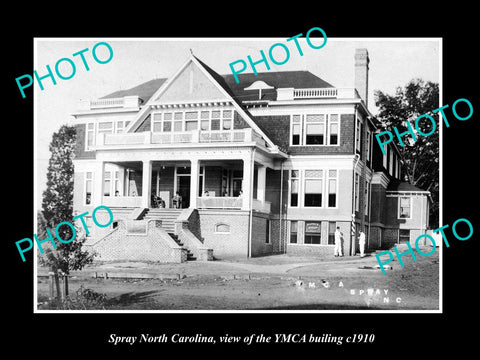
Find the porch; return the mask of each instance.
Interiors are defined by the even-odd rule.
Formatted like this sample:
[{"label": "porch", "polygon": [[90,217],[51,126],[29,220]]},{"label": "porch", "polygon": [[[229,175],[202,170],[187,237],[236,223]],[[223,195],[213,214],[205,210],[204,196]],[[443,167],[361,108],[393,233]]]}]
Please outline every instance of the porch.
[{"label": "porch", "polygon": [[170,161],[155,160],[137,161],[103,161],[98,164],[98,173],[103,175],[97,177],[96,187],[101,191],[94,201],[110,207],[172,208],[223,209],[253,210],[266,213],[271,213],[271,203],[265,200],[266,187],[266,166],[249,158],[244,159],[206,160],[202,159]]}]

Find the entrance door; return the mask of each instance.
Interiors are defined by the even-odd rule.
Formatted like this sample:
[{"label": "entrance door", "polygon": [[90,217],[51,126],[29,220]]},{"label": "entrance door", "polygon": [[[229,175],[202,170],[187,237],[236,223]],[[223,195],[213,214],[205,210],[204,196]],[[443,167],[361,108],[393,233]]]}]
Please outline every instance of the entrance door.
[{"label": "entrance door", "polygon": [[182,176],[177,175],[177,190],[182,198],[182,208],[188,208],[190,204],[189,205],[190,197],[190,175],[180,175]]}]

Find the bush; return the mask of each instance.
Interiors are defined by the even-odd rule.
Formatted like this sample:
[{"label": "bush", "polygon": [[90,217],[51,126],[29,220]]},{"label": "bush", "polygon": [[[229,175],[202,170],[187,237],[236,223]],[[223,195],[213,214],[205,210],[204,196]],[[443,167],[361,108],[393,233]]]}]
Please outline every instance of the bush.
[{"label": "bush", "polygon": [[[39,305],[39,309],[44,310],[105,310],[105,306],[107,305],[108,301],[106,294],[102,294],[81,285],[79,289],[76,292],[75,299],[69,296],[65,299],[63,301],[55,299],[50,301],[51,302],[45,301]],[[41,302],[42,298],[39,297],[38,301]]]}]

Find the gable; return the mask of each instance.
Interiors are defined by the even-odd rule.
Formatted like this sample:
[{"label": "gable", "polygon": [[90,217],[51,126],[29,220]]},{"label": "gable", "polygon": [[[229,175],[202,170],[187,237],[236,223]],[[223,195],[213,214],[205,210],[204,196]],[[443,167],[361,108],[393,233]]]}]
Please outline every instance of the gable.
[{"label": "gable", "polygon": [[172,81],[154,101],[165,102],[194,101],[226,99],[225,95],[221,93],[217,86],[209,79],[205,75],[193,62],[190,62]]}]

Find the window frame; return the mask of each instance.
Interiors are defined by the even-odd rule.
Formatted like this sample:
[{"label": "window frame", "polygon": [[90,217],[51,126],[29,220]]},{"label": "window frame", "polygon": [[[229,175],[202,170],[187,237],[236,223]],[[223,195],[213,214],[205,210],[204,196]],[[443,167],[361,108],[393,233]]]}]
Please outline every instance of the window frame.
[{"label": "window frame", "polygon": [[[302,207],[305,208],[324,208],[324,203],[325,199],[324,195],[325,189],[325,169],[307,169],[303,170],[303,179],[302,183],[303,187],[302,202]],[[306,206],[305,203],[305,196],[307,195],[306,190],[307,185],[306,184],[307,180],[320,180],[321,182],[321,195],[320,206]],[[321,173],[321,177],[316,177],[308,176],[307,178],[306,172],[308,171],[320,171]]]},{"label": "window frame", "polygon": [[[338,181],[339,175],[339,170],[337,169],[326,169],[327,174],[326,185],[325,183],[326,189],[326,195],[327,193],[326,200],[326,208],[331,209],[337,209],[338,207],[338,193],[339,185],[338,187],[339,179]],[[330,190],[329,186],[330,180],[335,180],[335,206],[331,206],[329,205],[330,199],[329,200],[330,194]],[[335,176],[334,178],[330,177],[330,171],[335,171]]]},{"label": "window frame", "polygon": [[359,199],[360,199],[359,193],[360,189],[360,176],[359,174],[355,172],[354,186],[355,188],[355,200],[354,198],[355,204],[355,211],[357,211],[357,213],[360,209],[359,205],[360,203]]},{"label": "window frame", "polygon": [[[303,244],[306,245],[314,246],[325,245],[323,244],[322,243],[322,221],[309,220],[305,220],[307,221],[304,221],[304,232],[303,230],[304,235],[304,239]],[[307,224],[310,223],[314,223],[319,224],[320,231],[318,233],[307,233]],[[319,242],[317,243],[308,243],[306,242],[308,234],[313,234],[318,235],[319,239]],[[311,236],[313,235],[308,235]]]},{"label": "window frame", "polygon": [[[314,114],[308,113],[310,114],[304,114],[303,125],[304,126],[303,133],[303,142],[304,146],[324,146],[328,144],[326,144],[327,132],[327,117],[325,113]],[[307,131],[308,125],[323,125],[323,136],[322,143],[318,144],[307,144],[307,138],[308,134]],[[308,122],[307,119],[308,116],[320,116],[321,120],[314,121]]]},{"label": "window frame", "polygon": [[[85,134],[85,151],[94,151],[90,148],[95,147],[96,139],[96,123],[94,122],[88,122],[86,123]],[[92,134],[92,145],[89,145],[88,142],[88,137],[90,131]],[[93,129],[89,129],[89,125],[93,125]]]},{"label": "window frame", "polygon": [[[312,147],[313,146],[340,146],[341,142],[341,112],[308,112],[304,113],[298,113],[290,114],[289,139],[289,146],[295,147],[300,146]],[[307,134],[307,124],[320,124],[324,125],[323,142],[322,144],[306,144]],[[332,122],[332,115],[338,116],[334,123],[336,123],[338,128],[337,133],[337,144],[332,144],[330,139]],[[293,131],[294,125],[298,125],[300,128],[299,135],[299,144],[293,144]],[[306,117],[311,115],[323,116],[323,120],[307,123]],[[294,118],[298,117],[298,121]]]},{"label": "window frame", "polygon": [[[398,196],[398,202],[397,215],[397,219],[401,220],[405,220],[412,219],[412,197],[410,196]],[[401,200],[402,198],[409,199],[409,217],[401,217]]]},{"label": "window frame", "polygon": [[404,231],[408,231],[408,240],[405,242],[410,242],[411,234],[411,233],[410,229],[399,229],[398,234],[398,244],[402,243],[401,242],[401,238],[406,238],[406,236],[405,235],[401,235],[401,232]]},{"label": "window frame", "polygon": [[[86,171],[84,174],[84,185],[83,204],[85,206],[93,206],[93,201],[94,187],[93,189],[94,183],[94,173],[91,171]],[[87,203],[87,183],[91,182],[90,202],[91,203]],[[91,175],[90,179],[88,178],[88,174],[92,174]]]},{"label": "window frame", "polygon": [[[299,244],[299,237],[298,239],[299,231],[299,221],[297,220],[289,220],[289,225],[288,234],[289,232],[288,240],[288,244],[297,245]],[[292,236],[292,223],[296,223],[296,232],[294,233],[295,235],[295,242],[291,242]]]},{"label": "window frame", "polygon": [[[289,172],[288,193],[288,206],[292,208],[299,208],[300,206],[301,192],[301,182],[302,184],[301,177],[301,170],[291,169]],[[294,206],[291,204],[292,197],[291,199],[292,193],[292,181],[293,179],[297,181],[298,185],[297,186],[297,204],[298,205]],[[298,177],[292,177],[293,175],[292,176],[293,171],[297,171],[298,173]]]}]

